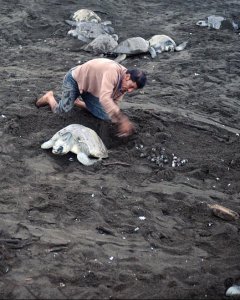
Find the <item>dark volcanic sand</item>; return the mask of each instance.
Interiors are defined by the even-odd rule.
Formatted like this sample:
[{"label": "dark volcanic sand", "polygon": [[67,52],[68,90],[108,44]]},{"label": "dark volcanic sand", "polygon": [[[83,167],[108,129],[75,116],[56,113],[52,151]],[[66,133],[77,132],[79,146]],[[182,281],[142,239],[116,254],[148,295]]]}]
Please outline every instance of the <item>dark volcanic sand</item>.
[{"label": "dark volcanic sand", "polygon": [[[131,1],[112,1],[1,0],[1,54],[0,120],[1,124],[0,279],[0,298],[15,299],[225,299],[226,279],[238,280],[240,276],[240,265],[239,221],[225,221],[213,215],[206,204],[218,203],[240,213],[240,149],[239,76],[240,72],[239,49],[239,34],[228,30],[219,31],[196,27],[195,22],[211,14],[228,15],[240,12],[240,1]],[[145,70],[148,75],[148,84],[144,89],[125,97],[121,107],[136,125],[137,132],[128,139],[120,139],[115,136],[116,128],[93,117],[89,114],[76,108],[70,113],[61,116],[53,115],[48,108],[37,109],[34,104],[36,98],[49,89],[59,90],[64,75],[72,66],[95,57],[80,50],[81,43],[66,34],[70,27],[63,21],[80,8],[94,9],[103,19],[111,20],[121,40],[131,36],[150,37],[155,34],[168,34],[179,43],[191,37],[188,47],[182,52],[164,53],[152,60],[149,54],[129,58],[122,63],[127,67],[135,67]],[[59,158],[39,146],[60,129],[71,123],[79,123],[88,126],[97,131],[110,151],[109,158],[99,165],[88,167],[81,165],[72,153]],[[146,158],[156,153],[152,148],[163,152],[170,162],[161,166]],[[189,161],[183,166],[171,167],[172,154]],[[126,162],[125,166],[114,162]],[[147,157],[141,157],[141,153],[145,153]]]}]

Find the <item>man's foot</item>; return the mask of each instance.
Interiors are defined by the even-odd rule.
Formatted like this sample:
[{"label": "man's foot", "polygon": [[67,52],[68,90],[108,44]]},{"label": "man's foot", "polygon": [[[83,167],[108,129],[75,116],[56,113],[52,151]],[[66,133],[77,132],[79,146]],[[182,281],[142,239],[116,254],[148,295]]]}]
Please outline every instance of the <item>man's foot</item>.
[{"label": "man's foot", "polygon": [[35,103],[38,108],[41,107],[48,105],[49,105],[49,99],[53,97],[53,93],[54,92],[50,91],[48,92],[36,101],[36,103]]},{"label": "man's foot", "polygon": [[76,106],[82,109],[84,109],[88,110],[84,101],[83,101],[78,98],[77,98],[74,103]]}]

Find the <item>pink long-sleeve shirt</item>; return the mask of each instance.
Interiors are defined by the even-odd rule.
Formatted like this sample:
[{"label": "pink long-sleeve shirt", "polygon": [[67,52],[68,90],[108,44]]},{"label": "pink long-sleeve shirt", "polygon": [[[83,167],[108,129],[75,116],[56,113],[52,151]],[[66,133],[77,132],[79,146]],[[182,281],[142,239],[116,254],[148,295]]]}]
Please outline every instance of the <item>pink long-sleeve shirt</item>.
[{"label": "pink long-sleeve shirt", "polygon": [[109,59],[103,58],[96,58],[76,67],[72,72],[72,77],[76,80],[81,94],[83,92],[88,92],[98,98],[101,104],[106,112],[109,116],[111,118],[118,114],[120,110],[118,104],[119,101],[122,100],[124,93],[121,92],[121,82],[124,74],[126,73],[127,69],[121,65],[114,61]]}]

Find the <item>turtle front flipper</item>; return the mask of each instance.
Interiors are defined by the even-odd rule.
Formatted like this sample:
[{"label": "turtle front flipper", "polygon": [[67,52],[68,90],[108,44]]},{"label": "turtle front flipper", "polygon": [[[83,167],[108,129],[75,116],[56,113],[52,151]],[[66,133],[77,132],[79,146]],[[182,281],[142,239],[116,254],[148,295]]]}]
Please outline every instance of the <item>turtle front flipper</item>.
[{"label": "turtle front flipper", "polygon": [[77,22],[76,21],[66,20],[65,21],[66,23],[71,26],[77,26]]},{"label": "turtle front flipper", "polygon": [[49,149],[53,147],[55,143],[59,136],[59,135],[58,131],[57,133],[53,135],[51,139],[43,143],[41,146],[42,149]]},{"label": "turtle front flipper", "polygon": [[85,153],[81,152],[77,154],[77,158],[79,162],[86,166],[89,166],[94,164],[100,160],[98,159],[93,159],[88,157]]},{"label": "turtle front flipper", "polygon": [[154,47],[149,47],[149,52],[152,58],[154,58],[158,55],[157,54],[155,50]]},{"label": "turtle front flipper", "polygon": [[41,146],[42,149],[48,149],[52,148],[55,142],[53,139],[51,139],[48,141],[43,143]]},{"label": "turtle front flipper", "polygon": [[177,51],[181,51],[185,49],[187,45],[188,41],[186,41],[178,45],[175,49]]},{"label": "turtle front flipper", "polygon": [[76,36],[77,36],[77,39],[85,43],[90,43],[91,41],[92,40],[86,37],[82,34],[79,32],[78,32]]},{"label": "turtle front flipper", "polygon": [[127,55],[125,54],[120,54],[122,55],[117,55],[119,56],[115,59],[113,60],[116,61],[118,63],[119,63],[126,59]]},{"label": "turtle front flipper", "polygon": [[101,24],[107,26],[107,25],[111,25],[113,23],[109,20],[101,22]]},{"label": "turtle front flipper", "polygon": [[84,36],[78,28],[74,29],[72,29],[68,31],[68,35],[70,35],[85,43],[87,43],[91,42],[91,39],[88,38]]}]

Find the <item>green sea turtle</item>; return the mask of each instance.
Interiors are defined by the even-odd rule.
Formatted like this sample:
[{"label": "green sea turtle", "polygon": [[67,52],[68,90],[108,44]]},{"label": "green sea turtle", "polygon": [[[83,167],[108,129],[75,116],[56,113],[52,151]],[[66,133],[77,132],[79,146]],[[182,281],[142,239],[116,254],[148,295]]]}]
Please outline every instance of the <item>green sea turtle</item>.
[{"label": "green sea turtle", "polygon": [[118,55],[115,61],[120,62],[124,60],[128,55],[133,55],[150,52],[150,53],[153,59],[156,55],[154,48],[149,46],[149,42],[143,38],[141,37],[131,37],[121,42],[112,50],[112,54],[116,54]]},{"label": "green sea turtle", "polygon": [[87,166],[92,165],[102,159],[108,157],[108,151],[101,139],[94,130],[79,124],[71,124],[60,130],[55,134],[54,134],[52,138],[41,145],[41,149],[46,149],[53,148],[51,152],[58,155],[62,155],[68,153],[69,151],[77,154],[77,158],[80,163]]},{"label": "green sea turtle", "polygon": [[234,296],[238,298],[239,300],[240,292],[240,286],[236,284],[234,284],[226,290],[226,296],[230,296],[234,297]]},{"label": "green sea turtle", "polygon": [[101,22],[101,18],[93,11],[88,9],[81,9],[74,12],[74,13],[72,17],[73,20],[77,22],[84,22],[82,21],[95,22],[97,23]]},{"label": "green sea turtle", "polygon": [[149,52],[152,58],[155,58],[157,54],[162,52],[169,51],[181,51],[186,48],[187,42],[187,41],[177,46],[175,42],[169,36],[163,35],[155,35],[148,40],[146,40],[141,37],[135,37],[129,38],[125,40],[118,44],[118,46],[112,50],[112,53],[117,54],[119,54],[115,61],[119,62],[123,61],[126,57],[128,55],[132,55]]},{"label": "green sea turtle", "polygon": [[91,42],[91,41],[97,37],[102,34],[114,34],[114,29],[111,25],[111,21],[107,21],[99,23],[87,21],[79,22],[66,20],[67,23],[72,26],[76,26],[75,29],[68,30],[68,34],[74,37],[76,37],[80,40],[87,43]]},{"label": "green sea turtle", "polygon": [[154,35],[147,41],[149,41],[149,45],[150,47],[155,49],[156,53],[168,52],[175,51],[180,51],[184,50],[188,42],[189,41],[186,41],[182,43],[177,46],[173,39],[166,35]]},{"label": "green sea turtle", "polygon": [[84,51],[91,52],[97,55],[98,54],[106,54],[112,51],[118,44],[118,36],[115,34],[111,35],[107,34],[101,34],[93,40],[88,44],[83,46],[82,48]]},{"label": "green sea turtle", "polygon": [[238,19],[234,16],[233,16],[230,18],[229,19],[225,17],[216,15],[210,15],[204,20],[200,20],[195,24],[201,27],[208,27],[209,29],[213,28],[214,29],[230,29],[235,31],[240,29],[240,23]]}]

